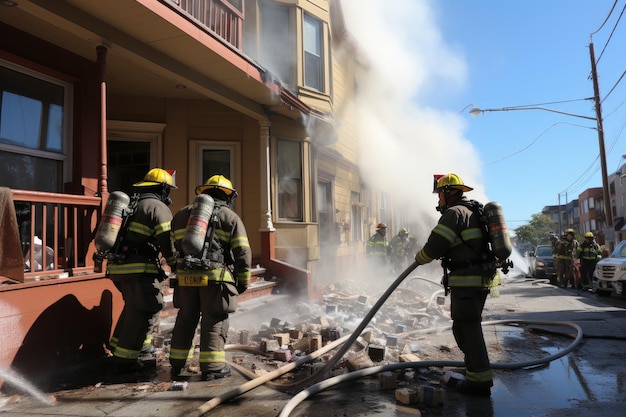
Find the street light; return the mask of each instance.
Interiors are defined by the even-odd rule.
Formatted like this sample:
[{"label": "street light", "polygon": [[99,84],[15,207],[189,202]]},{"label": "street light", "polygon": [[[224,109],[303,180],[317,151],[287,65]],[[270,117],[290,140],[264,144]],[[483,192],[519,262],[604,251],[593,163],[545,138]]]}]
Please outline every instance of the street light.
[{"label": "street light", "polygon": [[596,118],[588,116],[574,114],[548,108],[540,107],[523,106],[507,107],[491,109],[481,109],[475,106],[469,110],[470,115],[475,116],[475,117],[485,112],[504,111],[527,110],[541,110],[577,117],[595,121]]},{"label": "street light", "polygon": [[[477,116],[486,112],[495,112],[525,110],[541,110],[565,115],[590,120],[596,121],[596,129],[598,133],[598,138],[602,173],[603,193],[603,198],[605,218],[606,228],[612,228],[613,224],[608,182],[608,176],[604,143],[604,138],[602,120],[599,101],[597,96],[593,98],[596,102],[596,117],[587,116],[564,112],[558,110],[530,105],[528,106],[513,106],[498,108],[482,109],[475,106],[469,110],[470,115]],[[610,238],[608,235],[604,238]]]}]

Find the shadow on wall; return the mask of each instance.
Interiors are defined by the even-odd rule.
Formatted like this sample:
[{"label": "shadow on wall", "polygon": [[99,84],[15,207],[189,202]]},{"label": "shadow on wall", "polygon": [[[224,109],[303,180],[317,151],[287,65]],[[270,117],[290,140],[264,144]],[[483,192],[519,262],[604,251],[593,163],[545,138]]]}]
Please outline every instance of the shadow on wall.
[{"label": "shadow on wall", "polygon": [[[74,295],[66,295],[43,311],[27,333],[12,363],[11,368],[42,391],[54,390],[60,386],[65,386],[79,384],[78,379],[86,377],[84,372],[77,372],[77,368],[97,361],[105,357],[104,344],[108,342],[112,324],[112,294],[108,289],[102,292],[99,305],[90,310],[85,308]],[[13,389],[5,384],[1,387],[4,393]],[[98,374],[91,377],[98,378]]]}]

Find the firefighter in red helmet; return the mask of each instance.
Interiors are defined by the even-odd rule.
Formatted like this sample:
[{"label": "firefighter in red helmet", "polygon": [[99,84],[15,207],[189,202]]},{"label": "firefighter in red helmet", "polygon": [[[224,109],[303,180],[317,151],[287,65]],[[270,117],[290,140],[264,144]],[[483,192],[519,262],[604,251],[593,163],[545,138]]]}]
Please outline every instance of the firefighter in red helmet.
[{"label": "firefighter in red helmet", "polygon": [[381,222],[376,225],[376,231],[369,239],[366,246],[366,252],[372,271],[376,274],[382,274],[387,272],[389,244],[386,236],[387,230],[387,225]]},{"label": "firefighter in red helmet", "polygon": [[481,254],[485,249],[485,239],[477,208],[478,203],[468,199],[462,194],[473,189],[465,184],[459,176],[453,173],[448,174],[435,176],[434,192],[438,194],[438,202],[437,211],[442,213],[438,223],[432,231],[425,245],[415,256],[415,261],[420,265],[426,264],[436,259],[441,259],[444,270],[444,287],[449,288],[451,299],[451,312],[453,334],[459,348],[463,351],[466,370],[466,379],[457,384],[456,389],[463,393],[486,397],[490,396],[493,383],[492,372],[481,326],[483,308],[489,291],[489,285],[496,271],[484,271]]}]

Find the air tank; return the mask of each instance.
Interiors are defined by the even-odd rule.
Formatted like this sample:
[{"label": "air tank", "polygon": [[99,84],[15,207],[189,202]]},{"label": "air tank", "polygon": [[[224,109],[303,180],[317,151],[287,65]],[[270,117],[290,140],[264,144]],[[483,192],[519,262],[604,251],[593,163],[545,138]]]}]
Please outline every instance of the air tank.
[{"label": "air tank", "polygon": [[113,248],[115,244],[122,225],[125,212],[129,206],[130,200],[129,196],[125,193],[121,191],[115,191],[110,194],[106,203],[102,217],[94,238],[94,243],[98,252],[105,252]]},{"label": "air tank", "polygon": [[496,202],[489,202],[484,207],[484,213],[486,217],[488,232],[493,252],[500,261],[504,261],[512,254],[512,246],[502,207]]},{"label": "air tank", "polygon": [[192,204],[191,212],[187,223],[185,233],[181,242],[181,247],[184,254],[199,257],[203,249],[206,236],[209,227],[209,223],[215,205],[212,197],[206,194],[198,194]]}]

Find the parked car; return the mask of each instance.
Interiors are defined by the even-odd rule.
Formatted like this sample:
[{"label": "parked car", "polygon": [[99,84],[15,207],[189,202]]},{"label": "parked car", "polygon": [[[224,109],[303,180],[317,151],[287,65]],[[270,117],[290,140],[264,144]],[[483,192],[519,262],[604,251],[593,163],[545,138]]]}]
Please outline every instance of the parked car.
[{"label": "parked car", "polygon": [[626,240],[622,240],[616,247],[609,257],[600,260],[597,264],[594,273],[594,289],[598,295],[609,295],[614,292],[619,295],[626,295],[625,291],[626,281]]},{"label": "parked car", "polygon": [[536,278],[549,278],[552,284],[556,284],[556,270],[552,252],[552,247],[549,245],[540,245],[535,248],[535,251],[528,254],[529,260],[529,274]]}]

